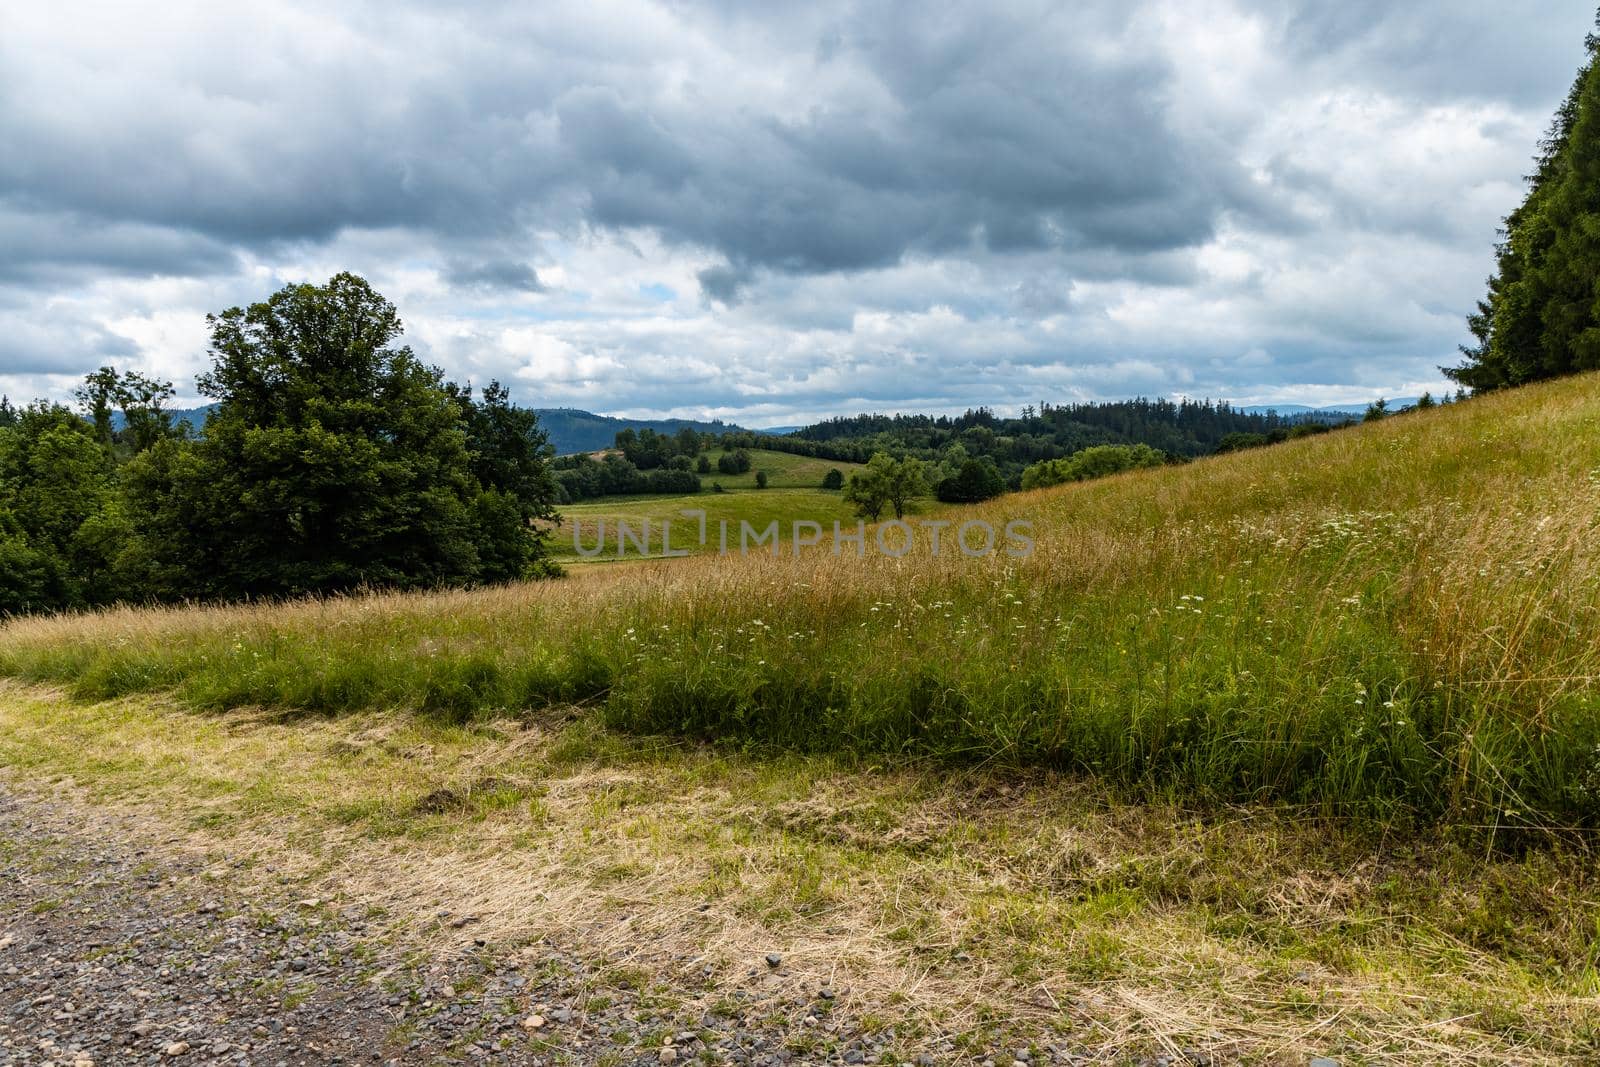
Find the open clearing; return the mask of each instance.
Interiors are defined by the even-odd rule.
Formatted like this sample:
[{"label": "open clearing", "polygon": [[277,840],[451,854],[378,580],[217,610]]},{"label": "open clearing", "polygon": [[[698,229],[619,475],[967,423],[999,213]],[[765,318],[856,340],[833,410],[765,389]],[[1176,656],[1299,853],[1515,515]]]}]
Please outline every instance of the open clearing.
[{"label": "open clearing", "polygon": [[[815,522],[831,535],[835,521],[846,531],[855,531],[859,520],[837,491],[770,488],[675,496],[616,496],[562,507],[563,523],[553,538],[554,555],[564,563],[579,562],[572,526],[578,526],[578,542],[585,552],[593,552],[600,544],[600,523],[604,522],[604,549],[595,558],[600,561],[618,559],[618,522],[627,523],[633,537],[643,539],[643,522],[650,522],[648,553],[643,553],[630,539],[623,557],[662,556],[664,523],[670,523],[671,547],[674,552],[719,552],[726,523],[727,551],[738,555],[742,522],[755,531],[750,538],[763,534],[771,523],[777,522],[783,553],[791,553],[794,522]],[[686,510],[705,512],[704,542],[699,517],[683,515]],[[752,551],[770,551],[764,545]]]},{"label": "open clearing", "polygon": [[[794,522],[815,522],[831,533],[834,522],[852,531],[859,520],[840,492],[821,489],[821,482],[830,469],[839,469],[846,477],[863,465],[817,459],[767,450],[752,450],[752,470],[736,476],[715,471],[700,476],[704,489],[699,494],[611,496],[562,506],[562,523],[553,536],[554,555],[564,563],[584,563],[574,544],[574,526],[583,549],[591,551],[597,546],[601,521],[605,531],[605,549],[594,558],[595,563],[618,559],[618,522],[626,522],[635,537],[642,537],[642,524],[648,520],[652,527],[648,553],[643,553],[630,541],[624,555],[633,558],[663,555],[663,523],[670,523],[671,551],[694,553],[720,551],[722,523],[726,523],[729,550],[737,554],[742,521],[761,533],[775,520],[788,553]],[[766,489],[756,489],[756,472],[767,471],[770,480]],[[705,512],[704,537],[698,517],[684,517],[684,510]],[[715,448],[706,453],[715,462],[723,453]],[[712,484],[722,485],[724,492],[714,492]],[[927,501],[918,510],[928,510]]]}]

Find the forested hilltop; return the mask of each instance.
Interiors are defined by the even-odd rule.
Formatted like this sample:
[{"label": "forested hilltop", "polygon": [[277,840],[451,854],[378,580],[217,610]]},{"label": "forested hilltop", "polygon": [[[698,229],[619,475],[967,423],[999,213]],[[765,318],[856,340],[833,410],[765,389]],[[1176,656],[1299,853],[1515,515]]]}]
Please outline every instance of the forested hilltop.
[{"label": "forested hilltop", "polygon": [[[981,477],[988,487],[983,492],[955,491],[939,494],[952,502],[985,499],[1000,491],[1056,482],[1028,476],[1077,457],[1095,462],[1091,453],[1121,457],[1115,466],[1148,465],[1151,458],[1171,462],[1269,444],[1327,430],[1335,426],[1324,412],[1283,415],[1273,412],[1250,412],[1223,402],[1136,399],[1126,401],[1027,406],[1015,417],[1003,417],[984,406],[956,416],[866,414],[828,419],[785,435],[730,434],[718,440],[731,447],[761,448],[860,464],[879,454],[921,461],[939,474],[930,480],[935,486],[967,469],[969,482]],[[1381,400],[1368,411],[1367,418],[1381,417],[1389,411]],[[1425,407],[1435,403],[1431,395],[1418,403]]]},{"label": "forested hilltop", "polygon": [[1178,457],[1192,457],[1214,453],[1221,441],[1231,433],[1268,433],[1307,421],[1305,417],[1249,412],[1224,402],[1138,398],[1126,401],[1028,405],[1014,418],[1001,417],[986,407],[973,408],[958,416],[864,414],[829,419],[798,430],[790,436],[820,442],[892,439],[911,449],[937,449],[957,439],[987,447],[984,453],[1025,463],[1066,455],[1097,444],[1145,444]]}]

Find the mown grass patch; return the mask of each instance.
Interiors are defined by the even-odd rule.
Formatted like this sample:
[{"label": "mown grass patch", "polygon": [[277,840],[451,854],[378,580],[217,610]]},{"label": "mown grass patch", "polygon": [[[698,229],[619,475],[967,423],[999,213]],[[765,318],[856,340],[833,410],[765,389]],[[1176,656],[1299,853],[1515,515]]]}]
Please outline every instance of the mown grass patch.
[{"label": "mown grass patch", "polygon": [[312,883],[292,891],[433,928],[439,907],[478,918],[473,935],[511,940],[560,934],[652,988],[689,958],[700,985],[661,995],[693,1017],[684,997],[718,1000],[768,951],[784,953],[786,980],[805,991],[824,983],[843,993],[838,1010],[874,1013],[905,1036],[937,1027],[977,1050],[1006,1028],[1058,1033],[1113,1060],[1180,1046],[1262,1063],[1317,1054],[1388,1061],[1577,1062],[1600,1053],[1594,938],[1600,918],[1600,886],[1591,854],[1557,845],[1512,856],[1286,809],[1201,810],[1168,801],[1117,803],[1093,785],[1040,770],[949,770],[924,761],[861,765],[837,756],[746,756],[713,747],[616,735],[589,715],[537,725],[502,719],[457,725],[394,712],[290,719],[257,711],[204,715],[142,697],[88,704],[13,685],[0,688],[0,756],[13,784],[70,778],[109,809],[141,812],[150,834],[187,823],[209,849],[253,863],[220,865],[233,879],[254,871],[297,872]]}]

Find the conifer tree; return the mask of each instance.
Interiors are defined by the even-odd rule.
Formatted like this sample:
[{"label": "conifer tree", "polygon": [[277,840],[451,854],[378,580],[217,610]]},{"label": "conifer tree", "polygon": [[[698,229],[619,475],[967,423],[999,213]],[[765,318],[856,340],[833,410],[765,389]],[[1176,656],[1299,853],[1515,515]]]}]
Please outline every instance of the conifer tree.
[{"label": "conifer tree", "polygon": [[1447,376],[1474,391],[1486,391],[1600,367],[1600,61],[1600,36],[1591,33],[1586,40],[1588,57],[1542,143],[1525,201],[1505,219],[1495,275],[1488,280],[1488,294],[1467,322],[1478,343],[1461,348],[1466,362],[1443,370]]}]

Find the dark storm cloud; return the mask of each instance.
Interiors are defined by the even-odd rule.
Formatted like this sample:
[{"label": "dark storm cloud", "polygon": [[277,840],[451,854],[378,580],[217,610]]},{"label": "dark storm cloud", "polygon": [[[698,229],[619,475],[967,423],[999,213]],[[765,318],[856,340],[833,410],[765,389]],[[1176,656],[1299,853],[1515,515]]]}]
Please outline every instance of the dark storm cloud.
[{"label": "dark storm cloud", "polygon": [[[1265,17],[1277,28],[1279,46],[1306,66],[1337,65],[1345,78],[1429,98],[1499,99],[1518,105],[1542,105],[1564,91],[1584,58],[1581,19],[1584,5],[1486,2],[1453,3],[1431,2],[1396,4],[1389,0],[1248,0],[1244,7]],[[1540,62],[1506,62],[1512,56],[1541,57]]]},{"label": "dark storm cloud", "polygon": [[535,293],[545,290],[534,268],[526,263],[512,260],[496,260],[476,262],[456,260],[450,263],[443,272],[444,279],[454,287],[489,292],[515,291]]},{"label": "dark storm cloud", "polygon": [[[781,117],[718,95],[714,71],[690,71],[692,102],[665,99],[659,69],[684,60],[666,53],[640,71],[618,73],[604,54],[552,56],[556,35],[529,26],[521,39],[468,34],[454,44],[462,65],[447,72],[397,69],[391,43],[365,41],[348,56],[278,57],[282,78],[268,79],[249,54],[235,74],[179,60],[152,99],[98,100],[66,78],[50,88],[67,98],[41,111],[36,83],[0,98],[0,193],[74,218],[171,231],[156,246],[208,241],[262,250],[287,241],[323,240],[346,228],[405,227],[429,231],[445,243],[526,225],[654,228],[670,240],[715,250],[741,275],[758,268],[806,274],[884,266],[910,253],[959,254],[965,249],[1156,251],[1203,243],[1223,210],[1248,210],[1262,198],[1227,154],[1168,125],[1161,100],[1168,87],[1165,65],[1135,48],[1114,54],[1098,45],[1125,20],[1106,12],[873,5],[843,12],[828,32],[825,66],[843,69],[843,88],[810,95],[803,81],[791,89],[807,106]],[[34,260],[77,262],[136,273],[162,267],[159,247],[147,262],[66,245],[49,255],[18,246],[9,270],[25,274]],[[108,107],[101,121],[61,122],[79,93],[82,107]],[[547,58],[566,81],[530,74],[530,58]],[[713,275],[709,295],[729,299],[733,289]],[[202,253],[178,271],[217,269]],[[397,18],[393,33],[419,27]]]},{"label": "dark storm cloud", "polygon": [[30,209],[26,202],[0,202],[0,281],[54,285],[80,278],[86,268],[127,275],[202,275],[232,271],[238,259],[232,248],[216,238],[188,231],[135,222],[97,219],[74,213]]},{"label": "dark storm cloud", "polygon": [[609,0],[586,5],[434,4],[404,0],[222,7],[186,0],[146,8],[63,0],[7,11],[0,62],[0,378],[78,373],[133,351],[176,380],[195,369],[204,312],[259,297],[276,285],[353,268],[383,282],[423,351],[467,373],[536,382],[547,400],[636,409],[692,408],[846,410],[858,399],[932,406],[1148,391],[1351,385],[1369,375],[1417,382],[1450,357],[1489,265],[1495,220],[1513,205],[1536,138],[1581,58],[1588,3],[1324,3],[1311,0],[1010,0],[996,4]]},{"label": "dark storm cloud", "polygon": [[881,103],[823,99],[795,120],[711,113],[659,115],[588,90],[559,108],[564,140],[586,175],[592,219],[608,226],[655,226],[670,237],[718,250],[730,268],[706,274],[707,294],[725,301],[752,267],[807,274],[881,267],[910,253],[959,254],[969,250],[1028,251],[1049,248],[1135,253],[1194,246],[1208,239],[1221,212],[1269,210],[1268,199],[1226,152],[1169,126],[1162,100],[1170,88],[1164,64],[1134,51],[1117,56],[1087,45],[1095,37],[1060,15],[921,6],[884,6],[827,32],[829,63],[850,65],[868,79]]}]

